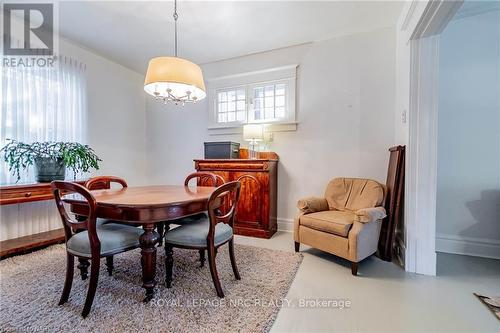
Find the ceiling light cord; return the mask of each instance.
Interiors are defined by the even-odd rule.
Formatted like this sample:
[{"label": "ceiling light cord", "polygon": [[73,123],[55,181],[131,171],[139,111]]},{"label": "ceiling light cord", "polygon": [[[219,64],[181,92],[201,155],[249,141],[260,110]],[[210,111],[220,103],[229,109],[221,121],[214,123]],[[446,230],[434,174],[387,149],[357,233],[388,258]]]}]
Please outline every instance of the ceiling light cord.
[{"label": "ceiling light cord", "polygon": [[178,18],[177,9],[177,0],[174,0],[174,12],[173,16],[175,24],[174,41],[174,52],[176,58],[178,56],[177,35],[177,22]]}]

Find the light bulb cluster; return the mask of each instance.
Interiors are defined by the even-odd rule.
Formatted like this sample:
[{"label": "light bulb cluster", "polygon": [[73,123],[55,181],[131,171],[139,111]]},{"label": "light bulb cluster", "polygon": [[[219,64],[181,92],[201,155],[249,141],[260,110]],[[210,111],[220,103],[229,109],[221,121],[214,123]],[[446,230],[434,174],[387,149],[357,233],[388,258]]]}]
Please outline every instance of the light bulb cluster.
[{"label": "light bulb cluster", "polygon": [[183,106],[187,103],[195,103],[200,100],[206,97],[206,92],[196,86],[179,83],[171,82],[155,82],[155,83],[147,85],[145,87],[146,92],[155,97],[155,99],[163,101],[166,105],[168,102],[172,102],[178,105],[183,105]]},{"label": "light bulb cluster", "polygon": [[177,97],[172,94],[172,90],[167,88],[166,93],[166,94],[162,96],[159,92],[155,91],[154,93],[155,99],[160,100],[161,100],[166,104],[169,102],[174,102],[176,106],[177,105],[182,104],[183,107],[187,101],[188,102],[196,103],[198,100],[196,96],[191,96],[192,92],[187,90],[184,96]]}]

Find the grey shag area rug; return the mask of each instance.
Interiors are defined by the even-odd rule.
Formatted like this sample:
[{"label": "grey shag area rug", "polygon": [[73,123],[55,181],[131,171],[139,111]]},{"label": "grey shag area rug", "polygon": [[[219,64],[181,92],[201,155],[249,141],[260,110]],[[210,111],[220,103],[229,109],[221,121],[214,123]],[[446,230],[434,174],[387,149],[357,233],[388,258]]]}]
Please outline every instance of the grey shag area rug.
[{"label": "grey shag area rug", "polygon": [[0,332],[264,332],[269,331],[278,313],[280,302],[286,295],[302,260],[303,255],[235,244],[236,258],[242,280],[234,280],[226,245],[220,248],[217,258],[218,272],[226,297],[220,300],[216,295],[207,263],[203,268],[199,268],[198,251],[174,249],[174,272],[172,289],[167,289],[164,284],[164,248],[158,248],[157,267],[157,285],[155,298],[149,303],[143,303],[144,292],[141,282],[140,249],[115,256],[115,268],[113,276],[108,276],[103,258],[98,287],[91,314],[84,320],[81,316],[89,280],[82,281],[76,265],[72,291],[68,302],[61,306],[57,305],[63,287],[65,272],[65,245],[57,245],[29,254],[0,261]]}]

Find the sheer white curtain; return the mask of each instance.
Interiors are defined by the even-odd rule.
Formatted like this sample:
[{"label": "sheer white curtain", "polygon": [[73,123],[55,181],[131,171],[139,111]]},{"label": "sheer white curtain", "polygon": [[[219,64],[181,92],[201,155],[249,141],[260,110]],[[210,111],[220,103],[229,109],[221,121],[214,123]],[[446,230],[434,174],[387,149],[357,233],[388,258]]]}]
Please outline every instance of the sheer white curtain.
[{"label": "sheer white curtain", "polygon": [[[0,143],[2,147],[7,143],[7,138],[28,143],[39,141],[70,141],[85,142],[86,124],[86,96],[85,65],[73,59],[63,56],[59,56],[52,67],[2,67],[1,94]],[[0,184],[14,183],[17,179],[8,172],[8,167],[2,159],[0,173]],[[20,182],[34,181],[32,167],[23,173]],[[73,175],[67,175],[68,179]]]}]

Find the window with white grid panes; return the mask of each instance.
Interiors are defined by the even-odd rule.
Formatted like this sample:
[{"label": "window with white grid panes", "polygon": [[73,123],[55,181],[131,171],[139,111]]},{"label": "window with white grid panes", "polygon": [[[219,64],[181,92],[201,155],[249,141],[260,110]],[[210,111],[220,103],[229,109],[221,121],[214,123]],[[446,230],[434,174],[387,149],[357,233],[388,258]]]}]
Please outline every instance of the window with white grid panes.
[{"label": "window with white grid panes", "polygon": [[282,120],[286,118],[287,100],[287,88],[285,83],[269,83],[265,84],[251,86],[252,102],[249,112],[249,122],[270,122]]},{"label": "window with white grid panes", "polygon": [[217,123],[224,124],[229,123],[242,122],[246,122],[246,91],[245,87],[240,87],[238,88],[234,88],[221,90],[217,91],[216,111],[217,113]]},{"label": "window with white grid panes", "polygon": [[247,123],[258,123],[271,125],[267,129],[276,130],[295,130],[296,118],[295,102],[296,90],[296,76],[297,64],[245,73],[235,74],[223,77],[214,78],[208,81],[209,113],[209,130],[215,130],[211,133],[240,133],[234,128],[240,128]]}]

